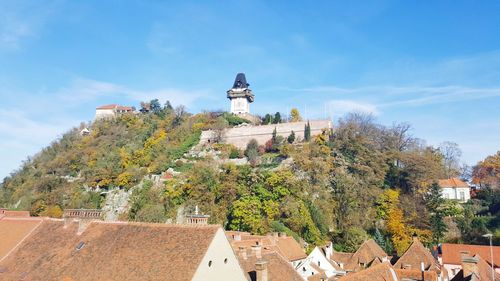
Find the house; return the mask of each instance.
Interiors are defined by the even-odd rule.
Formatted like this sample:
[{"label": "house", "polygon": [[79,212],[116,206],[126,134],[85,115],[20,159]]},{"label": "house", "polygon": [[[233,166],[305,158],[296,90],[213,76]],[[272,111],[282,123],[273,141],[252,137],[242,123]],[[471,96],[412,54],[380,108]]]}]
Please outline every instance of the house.
[{"label": "house", "polygon": [[[344,271],[336,264],[331,262],[327,257],[329,253],[328,251],[323,251],[323,249],[319,247],[315,247],[311,252],[296,268],[297,272],[305,279],[309,280],[311,277],[328,280],[335,277],[345,275],[345,271]],[[327,246],[331,247],[331,244]]]},{"label": "house", "polygon": [[121,114],[129,112],[133,112],[136,111],[134,107],[127,106],[123,106],[116,104],[108,104],[110,105],[105,105],[97,107],[96,110],[95,116],[95,120],[110,118],[113,118]]},{"label": "house", "polygon": [[394,265],[395,269],[415,270],[426,271],[432,271],[436,273],[439,280],[445,281],[449,280],[446,270],[442,270],[441,266],[431,253],[419,240],[417,236],[413,236],[413,240],[411,244],[401,257],[397,261]]},{"label": "house", "polygon": [[254,245],[251,249],[245,248],[240,248],[237,252],[237,256],[242,267],[246,273],[249,281],[275,281],[273,280],[300,281],[304,279],[296,272],[294,268],[282,255],[275,251],[271,250],[263,250],[262,246]]},{"label": "house", "polygon": [[[245,274],[224,233],[220,226],[194,226],[178,225],[91,221],[78,236],[79,221],[68,221],[53,219],[44,219],[27,237],[25,231],[18,235],[19,245],[0,261],[0,280],[205,280],[228,280],[247,281]],[[0,247],[4,247],[4,239],[0,239]]]},{"label": "house", "polygon": [[500,274],[497,272],[491,272],[491,266],[479,255],[471,256],[467,254],[463,254],[461,257],[462,262],[461,269],[450,281],[491,281],[500,280]]},{"label": "house", "polygon": [[376,264],[390,260],[388,256],[384,251],[373,239],[369,239],[362,244],[355,253],[345,253],[337,252],[333,251],[330,259],[337,263],[342,269],[350,272],[354,271],[358,271],[369,267]]},{"label": "house", "polygon": [[472,256],[478,255],[482,257],[484,261],[491,265],[491,250],[493,250],[493,257],[494,259],[493,264],[496,271],[500,274],[500,246],[494,246],[490,249],[490,246],[475,245],[461,244],[457,244],[443,243],[441,246],[441,263],[448,273],[451,278],[457,274],[462,268],[463,261],[461,256],[465,254]]},{"label": "house", "polygon": [[264,250],[271,250],[277,252],[287,260],[294,267],[295,267],[308,256],[307,255],[298,242],[294,238],[283,233],[272,233],[265,236],[259,235],[252,235],[247,232],[231,231],[227,231],[226,234],[231,243],[232,247],[236,251],[242,248],[249,249],[254,245],[258,245],[262,246]]},{"label": "house", "polygon": [[467,202],[470,198],[470,188],[468,184],[457,178],[452,178],[448,179],[442,179],[437,181],[442,190],[442,194],[443,198],[447,199],[458,200],[461,202]]}]

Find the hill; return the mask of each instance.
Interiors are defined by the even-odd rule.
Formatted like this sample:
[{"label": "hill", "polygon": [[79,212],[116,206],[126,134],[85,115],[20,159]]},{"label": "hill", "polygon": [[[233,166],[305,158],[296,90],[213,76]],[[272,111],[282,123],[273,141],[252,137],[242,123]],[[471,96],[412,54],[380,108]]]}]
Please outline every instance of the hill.
[{"label": "hill", "polygon": [[[209,129],[216,130],[246,122],[228,114],[201,113],[193,115],[186,112],[182,106],[175,109],[169,106],[148,112],[124,114],[116,118],[100,120],[74,128],[34,156],[26,160],[21,168],[3,180],[0,189],[0,206],[31,211],[31,215],[61,216],[64,208],[102,208],[109,190],[130,190],[131,194],[127,211],[120,215],[121,219],[157,222],[174,221],[179,214],[197,205],[201,211],[210,215],[210,222],[224,225],[228,229],[262,233],[273,231],[285,232],[312,245],[331,239],[335,242],[337,250],[354,250],[369,236],[374,236],[387,252],[402,251],[411,240],[411,235],[416,232],[427,244],[445,239],[442,234],[437,233],[433,221],[435,210],[429,203],[428,195],[433,181],[459,173],[443,152],[408,134],[411,126],[401,123],[388,128],[375,123],[372,117],[358,114],[351,114],[340,120],[333,131],[327,131],[309,140],[299,142],[292,137],[275,136],[262,147],[251,141],[244,152],[228,144],[216,144],[197,146],[201,131]],[[469,207],[442,201],[438,207],[455,216],[460,230],[467,231],[468,227],[481,225],[476,231],[496,230],[498,222],[490,212],[481,219],[474,219],[475,214],[498,205],[498,193],[483,194],[486,199]],[[164,181],[150,180],[152,175],[164,175],[167,170],[170,176]],[[85,127],[89,132],[81,133]]]}]

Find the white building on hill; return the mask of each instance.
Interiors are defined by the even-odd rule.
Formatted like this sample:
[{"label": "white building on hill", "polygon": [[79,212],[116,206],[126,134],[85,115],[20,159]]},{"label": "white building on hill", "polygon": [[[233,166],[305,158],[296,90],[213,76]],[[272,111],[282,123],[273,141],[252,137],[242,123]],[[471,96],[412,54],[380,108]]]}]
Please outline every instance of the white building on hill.
[{"label": "white building on hill", "polygon": [[100,106],[96,108],[95,120],[103,119],[108,118],[113,118],[121,114],[129,112],[135,112],[135,107],[116,105],[118,104],[109,104],[111,105],[106,105]]},{"label": "white building on hill", "polygon": [[442,190],[442,194],[443,198],[448,199],[457,200],[461,202],[467,202],[470,198],[470,188],[468,184],[457,178],[453,178],[449,179],[444,179],[437,181]]}]

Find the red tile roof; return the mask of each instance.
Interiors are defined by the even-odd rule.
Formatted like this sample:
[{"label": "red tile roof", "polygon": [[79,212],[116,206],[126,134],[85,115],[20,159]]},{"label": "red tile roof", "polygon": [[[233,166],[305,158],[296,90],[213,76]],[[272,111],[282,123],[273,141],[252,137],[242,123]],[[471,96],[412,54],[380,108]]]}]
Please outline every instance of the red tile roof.
[{"label": "red tile roof", "polygon": [[0,280],[18,280],[21,276],[28,280],[60,280],[65,279],[77,280],[191,280],[196,270],[220,226],[186,226],[155,224],[113,223],[92,222],[81,235],[76,235],[78,226],[75,222],[65,226],[63,220],[44,220],[42,224],[10,255],[0,263],[3,273],[0,273]]},{"label": "red tile roof", "polygon": [[354,273],[347,274],[346,276],[339,279],[341,281],[364,281],[368,280],[373,281],[398,281],[393,279],[397,276],[394,270],[388,262],[384,262],[364,270]]},{"label": "red tile roof", "polygon": [[263,252],[261,255],[261,259],[257,258],[254,254],[250,253],[245,259],[241,254],[238,257],[240,264],[248,275],[250,281],[256,281],[255,270],[255,265],[258,260],[263,260],[268,262],[267,266],[268,272],[268,280],[277,281],[281,280],[286,281],[299,281],[303,280],[302,278],[291,265],[286,259],[276,252]]},{"label": "red tile roof", "polygon": [[[395,269],[396,274],[400,280],[406,279],[413,280],[422,280],[422,273],[420,270],[416,269]],[[432,271],[424,271],[424,281],[436,281],[438,280],[438,276],[436,272]]]},{"label": "red tile roof", "polygon": [[412,243],[402,256],[400,257],[394,265],[394,268],[398,269],[402,269],[409,266],[413,269],[420,270],[422,261],[424,264],[424,270],[435,270],[440,272],[440,267],[436,259],[432,255],[430,251],[420,242],[418,238],[414,237]]},{"label": "red tile roof", "polygon": [[457,178],[451,178],[449,179],[442,179],[438,180],[438,183],[440,187],[445,188],[445,187],[452,188],[469,188],[468,184]]},{"label": "red tile roof", "polygon": [[[461,265],[462,261],[461,254],[465,251],[472,256],[477,254],[484,258],[485,262],[491,263],[490,258],[490,247],[488,246],[477,245],[461,244],[455,244],[443,243],[441,247],[442,251],[442,260],[443,264],[450,264]],[[500,267],[500,246],[493,246],[493,251],[494,263],[496,267]]]},{"label": "red tile roof", "polygon": [[42,222],[42,218],[9,218],[5,217],[0,220],[0,261],[3,259],[12,251]]},{"label": "red tile roof", "polygon": [[472,277],[471,275],[465,276],[464,277],[464,273],[463,269],[459,271],[459,273],[452,278],[451,281],[468,281],[472,280],[489,281],[493,281],[500,280],[500,275],[498,272],[494,272],[494,280],[492,280],[491,273],[491,268],[489,264],[479,255],[476,255],[473,257],[477,259],[476,269],[473,275],[475,275],[476,279],[470,278]]},{"label": "red tile roof", "polygon": [[358,249],[355,253],[347,253],[333,252],[331,259],[338,263],[344,263],[344,270],[357,271],[364,268],[360,265],[361,263],[367,266],[371,266],[374,261],[379,261],[375,263],[377,263],[388,257],[388,256],[376,242],[372,239],[371,239],[364,242]]},{"label": "red tile roof", "polygon": [[[253,245],[261,245],[265,249],[272,250],[276,251],[284,257],[289,261],[294,261],[303,259],[307,257],[307,255],[300,245],[293,237],[287,236],[268,235],[266,236],[256,235],[252,235],[248,233],[244,232],[229,231],[225,234],[231,242],[231,244],[234,250],[238,250],[241,246],[248,249]],[[235,239],[239,234],[241,240],[239,241]]]},{"label": "red tile roof", "polygon": [[105,105],[97,107],[96,109],[101,110],[110,109],[114,109],[119,105],[115,104],[108,104],[110,105]]}]

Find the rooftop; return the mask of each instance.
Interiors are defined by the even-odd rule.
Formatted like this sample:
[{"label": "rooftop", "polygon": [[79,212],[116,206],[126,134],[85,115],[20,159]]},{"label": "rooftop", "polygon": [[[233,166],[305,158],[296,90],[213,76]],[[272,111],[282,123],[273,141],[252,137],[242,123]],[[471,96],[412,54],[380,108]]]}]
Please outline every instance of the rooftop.
[{"label": "rooftop", "polygon": [[469,185],[463,181],[457,178],[452,178],[448,179],[442,179],[438,180],[438,183],[440,187],[445,188],[469,188]]},{"label": "rooftop", "polygon": [[66,225],[63,220],[46,219],[15,251],[0,263],[3,273],[0,273],[0,280],[17,280],[22,276],[30,280],[58,280],[65,278],[76,280],[164,280],[166,275],[172,280],[191,280],[198,265],[201,261],[213,238],[220,227],[216,226],[188,226],[157,224],[131,223],[115,223],[91,222],[81,235],[76,235],[78,227],[77,223],[70,223]]},{"label": "rooftop", "polygon": [[[451,264],[460,265],[462,262],[462,252],[466,252],[471,255],[475,255],[477,254],[484,258],[490,264],[490,247],[481,245],[456,244],[443,243],[441,247],[442,251],[442,260],[443,264]],[[496,267],[500,267],[500,246],[493,246],[493,251],[494,263]]]}]

